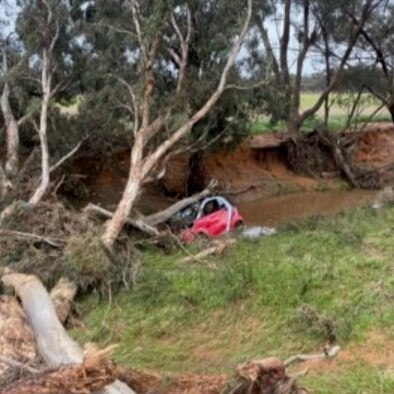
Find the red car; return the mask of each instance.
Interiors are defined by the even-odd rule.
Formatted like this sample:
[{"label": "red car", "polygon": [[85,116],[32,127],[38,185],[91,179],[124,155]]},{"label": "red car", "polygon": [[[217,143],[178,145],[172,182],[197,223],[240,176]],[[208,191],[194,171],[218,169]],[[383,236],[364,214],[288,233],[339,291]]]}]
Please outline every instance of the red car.
[{"label": "red car", "polygon": [[[218,196],[205,199],[195,206],[185,210],[180,214],[185,217],[189,214],[189,227],[181,231],[180,236],[183,241],[188,243],[193,241],[199,234],[211,238],[218,237],[226,233],[233,231],[244,222],[236,207],[232,206],[225,198]],[[192,216],[193,220],[190,220],[190,216]]]}]

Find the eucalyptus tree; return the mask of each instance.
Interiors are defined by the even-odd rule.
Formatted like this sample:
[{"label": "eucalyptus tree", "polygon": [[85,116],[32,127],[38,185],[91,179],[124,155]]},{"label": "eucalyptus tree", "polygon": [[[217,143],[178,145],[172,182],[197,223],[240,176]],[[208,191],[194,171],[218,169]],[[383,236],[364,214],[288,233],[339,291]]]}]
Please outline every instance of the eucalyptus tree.
[{"label": "eucalyptus tree", "polygon": [[[358,67],[353,70],[353,76],[356,77],[360,73],[359,89],[363,87],[373,94],[389,112],[392,120],[394,123],[394,26],[392,22],[394,17],[394,1],[390,0],[384,1],[361,31],[361,39],[359,43],[359,58]],[[356,16],[352,14],[351,16],[356,24],[358,20]],[[361,69],[361,73],[357,72]]]},{"label": "eucalyptus tree", "polygon": [[[84,27],[85,47],[90,49],[92,66],[99,77],[96,82],[106,93],[108,108],[102,107],[103,111],[116,108],[121,115],[121,127],[128,133],[131,149],[129,175],[124,192],[112,219],[108,222],[102,240],[106,247],[111,248],[123,227],[138,198],[139,194],[145,183],[163,174],[166,161],[191,136],[193,128],[207,116],[230,86],[228,82],[238,55],[248,31],[252,13],[252,0],[238,1],[194,1],[172,0],[147,2],[138,0],[110,1],[97,0],[82,8],[88,21]],[[227,13],[226,28],[221,29],[223,13]]]},{"label": "eucalyptus tree", "polygon": [[[329,2],[321,0],[288,0],[268,2],[269,8],[266,1],[255,0],[259,11],[256,14],[255,23],[260,35],[262,45],[267,55],[271,60],[271,67],[277,81],[284,111],[282,115],[287,122],[287,127],[290,132],[295,133],[299,132],[305,120],[314,115],[327,100],[330,93],[334,88],[342,71],[347,65],[366,24],[383,0],[342,0],[334,2]],[[305,61],[317,48],[325,57],[327,80],[326,88],[322,91],[316,102],[309,108],[301,111],[301,89],[304,72]],[[268,21],[270,17],[274,19],[280,31],[278,50],[269,34]],[[293,48],[292,35],[298,48]]]}]

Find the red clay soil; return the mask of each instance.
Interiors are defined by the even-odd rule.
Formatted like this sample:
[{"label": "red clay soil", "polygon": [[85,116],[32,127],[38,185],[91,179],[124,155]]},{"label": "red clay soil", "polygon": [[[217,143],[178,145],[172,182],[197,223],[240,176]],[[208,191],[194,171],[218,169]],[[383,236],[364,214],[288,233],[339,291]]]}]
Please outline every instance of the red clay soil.
[{"label": "red clay soil", "polygon": [[[220,150],[212,154],[205,155],[202,162],[202,169],[206,183],[213,179],[219,181],[219,189],[224,193],[232,193],[246,190],[249,188],[256,188],[263,189],[268,187],[271,183],[285,182],[290,183],[297,187],[304,189],[314,189],[319,181],[310,178],[297,175],[287,168],[284,158],[281,157],[283,153],[278,147],[272,147],[261,149],[255,149],[250,146],[251,141],[248,140],[239,147],[233,151]],[[188,159],[185,155],[176,157],[169,162],[163,184],[167,190],[181,195],[185,193],[188,173]]]},{"label": "red clay soil", "polygon": [[394,124],[377,124],[375,125],[369,125],[360,139],[355,154],[355,159],[357,163],[379,168],[390,164],[394,162]]}]

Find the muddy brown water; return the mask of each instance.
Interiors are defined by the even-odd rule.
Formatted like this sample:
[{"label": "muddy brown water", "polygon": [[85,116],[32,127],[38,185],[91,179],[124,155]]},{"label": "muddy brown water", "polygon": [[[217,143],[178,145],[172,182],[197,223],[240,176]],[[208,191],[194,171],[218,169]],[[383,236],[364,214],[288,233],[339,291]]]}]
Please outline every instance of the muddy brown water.
[{"label": "muddy brown water", "polygon": [[350,191],[340,191],[314,192],[305,192],[272,197],[240,202],[236,204],[247,225],[257,225],[276,226],[282,224],[288,223],[295,220],[302,219],[319,215],[328,216],[333,215],[352,208],[364,206],[369,204],[376,199],[378,192],[376,191],[354,190]]}]

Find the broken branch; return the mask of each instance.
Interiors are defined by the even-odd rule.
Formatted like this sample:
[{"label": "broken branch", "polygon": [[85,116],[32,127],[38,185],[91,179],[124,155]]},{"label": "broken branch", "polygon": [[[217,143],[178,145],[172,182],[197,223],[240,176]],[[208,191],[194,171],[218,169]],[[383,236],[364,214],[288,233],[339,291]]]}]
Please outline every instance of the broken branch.
[{"label": "broken branch", "polygon": [[[159,236],[160,232],[155,228],[148,224],[142,219],[135,219],[127,218],[126,223],[134,227],[151,236]],[[106,218],[112,218],[114,214],[107,210],[94,204],[90,203],[84,208],[84,212],[90,214],[88,213],[93,213],[98,214]]]},{"label": "broken branch", "polygon": [[80,148],[81,148],[82,144],[86,139],[86,138],[82,140],[72,149],[72,150],[65,155],[53,165],[52,165],[49,170],[51,174],[53,172],[56,170],[62,165],[76,153],[77,153]]},{"label": "broken branch", "polygon": [[152,226],[156,226],[163,223],[167,221],[171,218],[177,213],[183,209],[197,202],[201,199],[210,195],[212,191],[216,186],[216,182],[212,182],[207,188],[198,194],[181,200],[172,205],[168,208],[160,212],[147,216],[144,220],[148,225]]},{"label": "broken branch", "polygon": [[48,244],[48,245],[58,249],[63,247],[64,245],[64,241],[47,237],[29,233],[22,232],[3,229],[0,228],[0,237],[12,237],[23,241],[27,241],[40,242]]},{"label": "broken branch", "polygon": [[335,346],[330,349],[324,349],[324,351],[320,353],[308,355],[304,354],[300,354],[289,357],[288,359],[284,361],[284,365],[287,367],[295,363],[300,362],[304,362],[312,360],[327,359],[331,359],[335,358],[338,354],[340,350],[340,346]]}]

